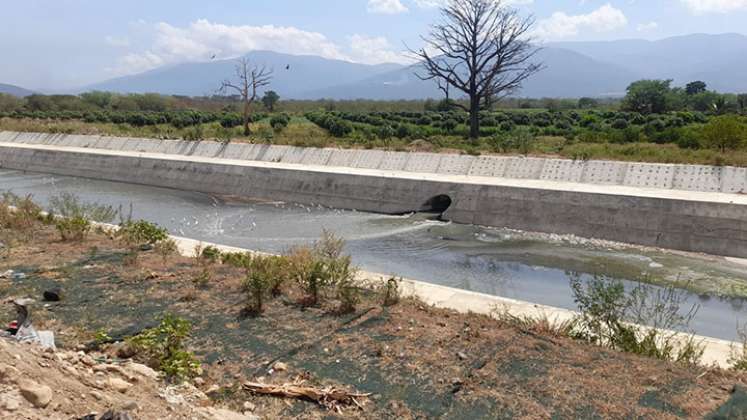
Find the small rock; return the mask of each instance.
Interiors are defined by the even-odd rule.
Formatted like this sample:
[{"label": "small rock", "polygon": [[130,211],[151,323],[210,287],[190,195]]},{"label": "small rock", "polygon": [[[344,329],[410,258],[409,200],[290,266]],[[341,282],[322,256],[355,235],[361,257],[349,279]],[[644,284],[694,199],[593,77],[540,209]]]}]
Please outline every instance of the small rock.
[{"label": "small rock", "polygon": [[15,397],[5,395],[0,402],[0,408],[10,412],[17,411],[20,407],[20,401]]},{"label": "small rock", "polygon": [[47,290],[43,292],[43,295],[44,301],[49,302],[59,302],[62,298],[62,290],[59,288],[52,288],[54,289]]},{"label": "small rock", "polygon": [[135,411],[139,409],[139,406],[137,402],[132,400],[127,402],[122,406],[122,410],[131,411]]},{"label": "small rock", "polygon": [[133,346],[126,342],[119,342],[113,346],[116,356],[123,359],[129,359],[135,356],[137,350]]},{"label": "small rock", "polygon": [[104,399],[105,398],[103,394],[101,392],[94,390],[92,391],[90,391],[90,395],[94,397],[96,400],[100,401]]},{"label": "small rock", "polygon": [[203,378],[199,377],[195,378],[193,382],[194,382],[195,386],[202,386],[205,384],[205,380]]},{"label": "small rock", "polygon": [[92,367],[96,365],[96,364],[95,360],[91,357],[87,355],[83,355],[80,359],[80,362],[87,366]]},{"label": "small rock", "polygon": [[243,405],[244,410],[246,410],[252,412],[256,409],[256,405],[248,401],[245,401]]},{"label": "small rock", "polygon": [[458,356],[460,360],[465,360],[469,357],[463,352],[458,352],[457,355]]},{"label": "small rock", "polygon": [[137,363],[129,363],[125,365],[125,369],[129,370],[129,371],[144,377],[154,379],[158,379],[159,375],[156,371],[145,365]]},{"label": "small rock", "polygon": [[277,362],[273,365],[273,369],[276,371],[280,372],[287,371],[288,369],[288,367],[286,363],[281,362]]},{"label": "small rock", "polygon": [[258,416],[251,414],[242,414],[231,411],[230,410],[214,408],[211,407],[203,409],[203,412],[209,416],[208,418],[216,420],[259,420]]},{"label": "small rock", "polygon": [[221,387],[216,384],[215,384],[211,386],[210,386],[206,392],[204,393],[208,394],[215,393],[219,391]]},{"label": "small rock", "polygon": [[52,389],[48,386],[39,384],[31,380],[25,379],[19,381],[19,388],[22,396],[37,408],[45,408],[51,402],[53,395]]},{"label": "small rock", "polygon": [[117,392],[124,393],[132,387],[132,384],[126,381],[116,377],[108,378],[108,386]]},{"label": "small rock", "polygon": [[20,372],[14,366],[8,365],[0,365],[0,383],[14,383],[16,379],[20,376]]}]

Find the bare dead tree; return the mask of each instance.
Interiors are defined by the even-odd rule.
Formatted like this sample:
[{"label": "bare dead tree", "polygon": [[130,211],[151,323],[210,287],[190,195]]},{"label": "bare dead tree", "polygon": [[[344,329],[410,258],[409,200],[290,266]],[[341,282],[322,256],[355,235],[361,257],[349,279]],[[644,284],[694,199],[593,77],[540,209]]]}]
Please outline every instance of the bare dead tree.
[{"label": "bare dead tree", "polygon": [[252,104],[259,98],[259,89],[269,85],[272,79],[273,71],[263,66],[252,66],[246,57],[239,59],[235,69],[237,81],[235,82],[228,80],[223,81],[219,90],[219,94],[225,94],[229,91],[233,91],[237,93],[243,104],[243,117],[244,135],[251,134],[250,126],[251,108]]},{"label": "bare dead tree", "polygon": [[516,10],[508,6],[501,0],[450,0],[441,10],[442,21],[432,26],[430,35],[423,38],[425,45],[422,49],[412,52],[416,58],[422,62],[422,73],[415,75],[422,80],[435,80],[443,92],[443,85],[449,85],[462,92],[469,98],[469,107],[456,103],[454,104],[470,113],[470,138],[475,139],[479,138],[479,111],[517,90],[525,80],[542,69],[542,64],[532,62],[538,50],[532,43],[530,32],[534,24],[534,18],[520,16]]}]

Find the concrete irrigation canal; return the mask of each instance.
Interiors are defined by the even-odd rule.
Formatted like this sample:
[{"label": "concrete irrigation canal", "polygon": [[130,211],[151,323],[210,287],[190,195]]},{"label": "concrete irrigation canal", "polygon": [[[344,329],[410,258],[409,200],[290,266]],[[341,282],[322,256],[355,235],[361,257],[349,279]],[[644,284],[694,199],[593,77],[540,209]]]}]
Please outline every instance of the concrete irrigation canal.
[{"label": "concrete irrigation canal", "polygon": [[[464,156],[440,156],[437,163],[394,155],[380,156],[377,171],[390,164],[387,176],[410,176],[412,198],[395,204],[395,197],[387,194],[379,211],[404,214],[388,215],[323,207],[318,203],[335,204],[342,208],[354,208],[353,199],[343,202],[317,193],[314,179],[308,179],[300,197],[307,204],[292,204],[293,181],[280,181],[278,198],[267,192],[268,185],[243,184],[241,191],[228,191],[217,185],[215,193],[204,193],[216,170],[184,172],[192,159],[206,165],[221,161],[194,153],[208,147],[212,154],[229,152],[217,144],[192,144],[189,152],[176,148],[181,142],[126,140],[136,145],[130,148],[120,139],[74,136],[0,134],[0,189],[34,196],[40,203],[62,192],[73,192],[85,200],[131,208],[134,217],[155,221],[177,235],[256,250],[280,252],[295,244],[314,241],[325,227],[344,237],[356,263],[366,270],[399,275],[437,284],[561,308],[575,309],[568,276],[579,275],[585,278],[598,275],[625,280],[630,286],[641,280],[663,285],[673,284],[689,291],[686,304],[701,305],[691,326],[698,334],[730,340],[737,339],[737,326],[747,321],[747,266],[735,259],[622,245],[600,240],[585,240],[572,235],[528,233],[517,230],[437,221],[433,213],[410,213],[414,210],[445,211],[445,218],[458,219],[467,202],[457,193],[435,189],[420,191],[417,183],[428,182],[428,171],[486,171],[487,160]],[[560,193],[581,214],[570,214],[561,221],[548,212],[540,224],[533,206],[516,209],[546,232],[548,224],[579,227],[577,219],[594,218],[593,211],[607,212],[609,222],[627,223],[629,232],[641,233],[640,240],[627,241],[647,244],[649,232],[658,232],[654,241],[661,245],[662,238],[679,236],[679,248],[703,250],[729,249],[719,255],[741,255],[741,226],[745,224],[743,196],[735,193],[745,188],[747,172],[733,168],[699,168],[659,165],[643,167],[620,163],[603,169],[611,181],[622,185],[601,185],[599,164],[557,162],[522,159],[523,169],[512,160],[492,165],[505,165],[500,180],[501,187],[517,191],[533,182],[545,185],[530,193],[541,201]],[[272,178],[277,165],[296,172],[306,160],[313,173],[322,174],[321,164],[339,176],[362,152],[285,148],[283,152],[265,147],[262,158],[251,170]],[[619,211],[591,209],[599,198],[604,206],[643,206],[651,215],[622,219]],[[385,176],[371,186],[358,185],[364,211],[388,185]],[[233,177],[241,181],[243,167],[231,160]],[[597,237],[624,240],[631,237],[611,238],[617,227]],[[603,194],[616,188],[635,196]],[[156,144],[173,153],[152,153]],[[113,143],[130,152],[112,152]],[[136,184],[178,186],[181,190]],[[532,224],[507,224],[511,228],[526,228]],[[681,236],[685,227],[693,232],[690,238]],[[647,225],[645,232],[636,230],[635,223]],[[427,170],[415,173],[403,170],[423,167]],[[259,197],[266,201],[249,201],[246,197]],[[247,149],[234,149],[233,153],[249,153]],[[552,172],[558,181],[547,181]],[[181,185],[168,185],[177,178]],[[229,185],[241,185],[234,178]],[[650,185],[633,187],[634,182]]]}]

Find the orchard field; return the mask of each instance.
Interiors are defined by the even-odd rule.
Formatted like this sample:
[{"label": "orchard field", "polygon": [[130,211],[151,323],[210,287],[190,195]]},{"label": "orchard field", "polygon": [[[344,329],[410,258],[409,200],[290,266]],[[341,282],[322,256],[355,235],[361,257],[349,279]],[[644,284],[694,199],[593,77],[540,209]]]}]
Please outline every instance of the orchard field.
[{"label": "orchard field", "polygon": [[0,95],[0,130],[88,134],[169,139],[235,141],[317,147],[373,148],[404,151],[452,152],[474,154],[510,154],[556,156],[574,159],[607,159],[652,162],[747,166],[747,97],[743,95],[724,95],[707,91],[688,93],[682,89],[658,86],[663,93],[661,101],[651,100],[650,91],[636,97],[635,83],[629,87],[627,98],[615,100],[508,99],[494,105],[491,110],[480,112],[480,138],[469,140],[469,114],[459,109],[459,102],[449,101],[282,101],[253,103],[249,117],[250,133],[245,135],[241,103],[230,97],[191,98],[154,95],[120,95],[103,92],[93,92],[80,95],[32,96],[21,100]]}]

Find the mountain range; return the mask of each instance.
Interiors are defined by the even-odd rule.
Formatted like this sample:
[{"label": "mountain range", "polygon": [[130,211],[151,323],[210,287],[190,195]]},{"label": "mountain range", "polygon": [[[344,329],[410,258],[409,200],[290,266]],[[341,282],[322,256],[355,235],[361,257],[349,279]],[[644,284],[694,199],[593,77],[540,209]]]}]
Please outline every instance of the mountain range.
[{"label": "mountain range", "polygon": [[[557,42],[544,44],[536,57],[546,68],[526,81],[516,96],[527,97],[583,97],[622,96],[630,82],[646,78],[673,79],[676,86],[695,80],[704,80],[711,89],[726,92],[747,92],[747,36],[736,34],[693,34],[654,41],[640,40],[627,40],[596,42]],[[443,96],[433,81],[422,81],[416,75],[418,65],[383,64],[375,65],[359,64],[307,55],[291,55],[268,51],[253,51],[246,56],[251,62],[274,69],[272,84],[268,89],[276,90],[283,99],[356,99],[360,98],[384,100],[438,98]],[[208,62],[175,64],[135,75],[122,77],[83,87],[76,91],[104,90],[125,93],[141,93],[150,92],[194,96],[211,95],[215,93],[221,82],[234,74],[235,60],[216,60]],[[461,96],[456,92],[452,92],[453,97]]]},{"label": "mountain range", "polygon": [[28,96],[33,94],[34,92],[15,85],[5,84],[0,83],[0,93],[7,94],[19,97],[23,97]]}]

